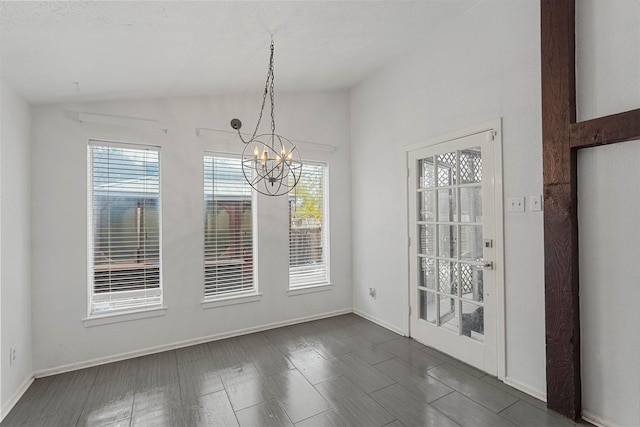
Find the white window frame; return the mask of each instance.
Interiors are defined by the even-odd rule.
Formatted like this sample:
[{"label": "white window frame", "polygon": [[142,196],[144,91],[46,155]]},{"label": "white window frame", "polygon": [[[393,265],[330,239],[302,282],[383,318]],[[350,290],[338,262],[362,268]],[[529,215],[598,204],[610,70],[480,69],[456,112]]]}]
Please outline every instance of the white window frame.
[{"label": "white window frame", "polygon": [[[251,221],[252,227],[251,231],[252,243],[252,288],[211,295],[206,295],[206,241],[206,232],[203,226],[202,243],[203,269],[202,294],[203,298],[202,302],[203,308],[212,308],[227,305],[258,301],[260,297],[258,285],[258,272],[257,268],[258,264],[258,219],[257,195],[245,181],[244,175],[241,175],[242,182],[246,184],[251,195],[251,211],[252,216]],[[224,153],[212,151],[205,151],[202,158],[203,166],[203,189],[202,193],[203,207],[203,218],[206,222],[207,209],[206,180],[205,162],[207,157],[238,160],[241,163],[242,157],[236,154]]]},{"label": "white window frame", "polygon": [[[322,279],[309,281],[295,281],[295,277],[292,273],[291,256],[291,218],[292,210],[288,207],[288,219],[289,223],[288,234],[289,262],[288,291],[289,295],[303,294],[311,291],[330,290],[330,186],[330,171],[328,162],[314,161],[305,161],[303,163],[301,182],[304,178],[305,168],[308,165],[321,167],[323,172],[322,212],[321,233],[323,263],[325,275]],[[289,193],[289,197],[295,197],[296,187]]]},{"label": "white window frame", "polygon": [[[164,312],[164,308],[162,245],[162,207],[161,150],[159,146],[118,142],[94,139],[90,139],[88,143],[87,158],[87,228],[88,232],[87,237],[88,266],[87,271],[87,311],[86,326],[103,323],[94,323],[96,319],[108,318],[113,316],[126,317],[132,319],[151,317]],[[95,279],[94,234],[93,197],[93,183],[94,161],[93,150],[95,146],[111,148],[119,148],[133,150],[156,151],[158,156],[158,274],[159,283],[157,288],[118,292],[118,298],[111,303],[112,293],[94,293]],[[158,302],[134,305],[124,304],[125,301],[130,301],[135,298],[148,298],[155,297]],[[107,305],[112,305],[116,307],[98,311],[92,309],[96,302],[103,302]],[[122,301],[124,308],[117,308],[117,302]],[[131,316],[133,313],[144,313],[138,316]]]}]

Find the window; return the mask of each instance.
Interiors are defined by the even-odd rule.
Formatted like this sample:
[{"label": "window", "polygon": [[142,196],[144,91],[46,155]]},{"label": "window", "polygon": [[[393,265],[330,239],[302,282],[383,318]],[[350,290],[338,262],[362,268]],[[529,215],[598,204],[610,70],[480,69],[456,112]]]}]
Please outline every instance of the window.
[{"label": "window", "polygon": [[162,304],[161,274],[159,153],[159,147],[138,146],[100,141],[89,141],[89,195],[88,199],[89,249],[89,315],[118,311],[154,307]]},{"label": "window", "polygon": [[302,170],[302,174],[299,182],[289,195],[289,288],[292,289],[312,285],[329,283],[328,243],[328,169],[326,164],[315,164],[305,163]]},{"label": "window", "polygon": [[204,155],[204,300],[254,292],[254,198],[250,186],[246,181],[242,171],[240,158],[233,158]]}]

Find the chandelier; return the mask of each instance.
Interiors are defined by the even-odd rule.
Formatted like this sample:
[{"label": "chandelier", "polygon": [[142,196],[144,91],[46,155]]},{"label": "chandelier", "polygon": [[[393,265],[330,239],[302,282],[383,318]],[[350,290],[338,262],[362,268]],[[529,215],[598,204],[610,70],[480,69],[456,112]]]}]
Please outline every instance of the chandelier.
[{"label": "chandelier", "polygon": [[[252,188],[262,194],[270,196],[280,196],[288,193],[296,186],[300,179],[302,171],[302,163],[296,146],[288,139],[276,134],[274,92],[274,44],[272,39],[270,47],[270,58],[268,72],[259,117],[254,131],[249,139],[245,140],[240,132],[243,123],[237,118],[231,119],[231,127],[237,131],[241,140],[245,145],[242,156],[242,170],[245,178]],[[266,103],[268,93],[270,101],[271,133],[257,135]]]}]

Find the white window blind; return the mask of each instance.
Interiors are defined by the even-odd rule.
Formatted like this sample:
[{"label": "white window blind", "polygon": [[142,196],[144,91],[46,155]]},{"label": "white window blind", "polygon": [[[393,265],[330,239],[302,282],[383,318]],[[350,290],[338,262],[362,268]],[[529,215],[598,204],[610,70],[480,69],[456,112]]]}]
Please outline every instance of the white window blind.
[{"label": "white window blind", "polygon": [[250,185],[245,180],[241,166],[241,159],[235,158],[204,155],[204,300],[238,294],[250,293],[254,291],[254,215],[253,196]]},{"label": "white window blind", "polygon": [[99,141],[89,141],[89,201],[88,205],[89,225],[89,315],[122,310],[130,310],[162,305],[161,273],[159,151],[157,147],[145,147]]},{"label": "white window blind", "polygon": [[289,195],[289,289],[328,282],[329,275],[328,252],[328,169],[326,165],[305,163],[303,167],[300,181]]}]

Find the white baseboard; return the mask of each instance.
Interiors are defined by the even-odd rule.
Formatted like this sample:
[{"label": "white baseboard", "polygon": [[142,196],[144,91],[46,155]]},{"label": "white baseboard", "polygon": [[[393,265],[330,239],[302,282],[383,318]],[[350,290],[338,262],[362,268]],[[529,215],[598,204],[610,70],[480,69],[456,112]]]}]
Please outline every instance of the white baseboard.
[{"label": "white baseboard", "polygon": [[581,415],[582,419],[598,427],[610,427],[613,425],[598,416],[593,414],[588,411],[582,410],[582,414]]},{"label": "white baseboard", "polygon": [[161,352],[223,339],[277,328],[291,325],[345,314],[352,313],[352,309],[343,309],[339,310],[272,323],[208,336],[144,349],[86,361],[69,364],[34,372],[33,377],[39,378],[91,367],[114,362]]},{"label": "white baseboard", "polygon": [[546,403],[547,399],[546,392],[543,392],[520,382],[509,377],[506,377],[503,382],[508,385],[523,392],[536,398]]},{"label": "white baseboard", "polygon": [[407,336],[406,332],[374,316],[372,316],[360,310],[354,308],[353,313],[368,320],[394,332],[398,334],[403,336]]},{"label": "white baseboard", "polygon": [[1,411],[0,421],[2,421],[5,417],[11,410],[23,395],[34,381],[34,376],[32,375],[25,379],[25,380],[5,404],[2,405]]}]

